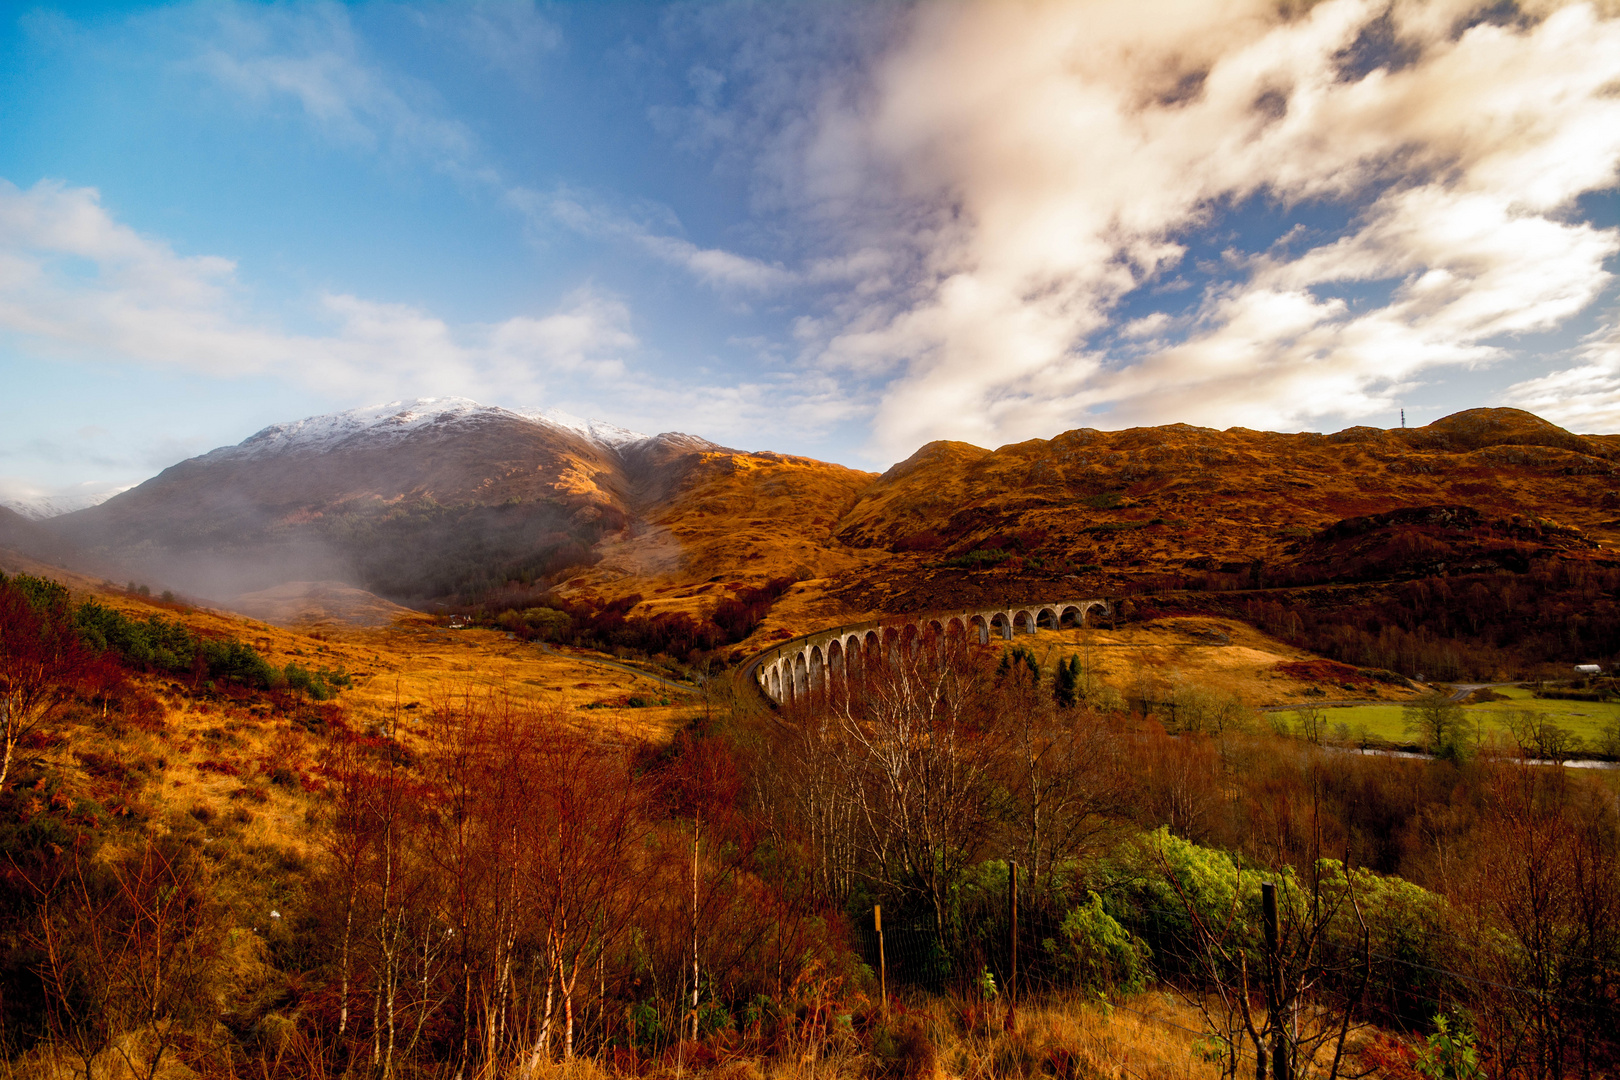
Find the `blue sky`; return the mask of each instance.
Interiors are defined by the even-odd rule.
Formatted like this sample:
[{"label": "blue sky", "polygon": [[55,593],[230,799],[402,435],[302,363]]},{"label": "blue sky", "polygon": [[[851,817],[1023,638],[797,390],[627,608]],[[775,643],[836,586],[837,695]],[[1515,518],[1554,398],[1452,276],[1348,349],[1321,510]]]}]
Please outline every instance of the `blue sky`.
[{"label": "blue sky", "polygon": [[1428,420],[1473,405],[1516,404],[1581,430],[1620,430],[1620,336],[1617,319],[1620,21],[1586,5],[1330,0],[1288,17],[1263,0],[1127,2],[562,4],[485,3],[8,5],[0,33],[0,499],[107,491],[275,422],[397,399],[459,395],[498,405],[557,408],[645,431],[684,430],[742,448],[786,450],[881,469],[934,437],[994,445],[1069,429],[1174,422],[1310,430]]}]

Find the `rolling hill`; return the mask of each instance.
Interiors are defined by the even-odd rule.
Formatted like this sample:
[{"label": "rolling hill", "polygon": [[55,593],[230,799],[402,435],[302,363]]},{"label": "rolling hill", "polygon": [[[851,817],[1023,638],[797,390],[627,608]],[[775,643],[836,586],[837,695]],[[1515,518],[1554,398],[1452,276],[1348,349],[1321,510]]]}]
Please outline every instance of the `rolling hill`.
[{"label": "rolling hill", "polygon": [[1610,560],[1620,537],[1616,473],[1620,442],[1611,436],[1576,436],[1521,410],[1493,409],[1462,412],[1417,429],[1352,428],[1333,434],[1292,434],[1171,426],[1108,432],[1085,429],[989,451],[959,443],[930,443],[866,489],[835,531],[836,540],[859,549],[883,549],[894,556],[883,574],[861,576],[839,586],[855,607],[938,606],[947,597],[988,599],[1062,589],[1109,594],[1165,576],[1225,575],[1270,582],[1363,580],[1473,568],[1521,569],[1538,557]]}]

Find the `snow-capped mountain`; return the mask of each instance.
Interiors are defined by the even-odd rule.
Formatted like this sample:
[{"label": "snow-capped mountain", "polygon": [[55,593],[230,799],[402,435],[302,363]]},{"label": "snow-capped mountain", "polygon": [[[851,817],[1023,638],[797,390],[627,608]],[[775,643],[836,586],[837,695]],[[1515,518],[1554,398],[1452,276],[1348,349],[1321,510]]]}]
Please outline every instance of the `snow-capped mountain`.
[{"label": "snow-capped mountain", "polygon": [[520,420],[573,433],[599,445],[615,449],[648,439],[647,435],[593,419],[588,420],[557,410],[510,409],[483,405],[467,398],[445,397],[392,402],[267,426],[238,445],[214,450],[204,458],[233,459],[283,453],[325,453],[353,444],[409,439],[427,432],[494,421]]},{"label": "snow-capped mountain", "polygon": [[396,598],[456,595],[508,578],[534,578],[583,560],[603,537],[626,530],[643,509],[676,490],[694,461],[717,446],[704,440],[675,433],[653,436],[547,409],[521,410],[487,406],[461,397],[396,402],[271,425],[239,443],[176,464],[146,482],[99,505],[44,522],[53,534],[98,556],[201,596],[226,597],[290,581],[344,580]]},{"label": "snow-capped mountain", "polygon": [[95,506],[129,488],[130,484],[119,487],[97,487],[93,490],[71,489],[64,491],[44,492],[28,488],[0,488],[0,505],[12,510],[29,520],[40,521]]}]

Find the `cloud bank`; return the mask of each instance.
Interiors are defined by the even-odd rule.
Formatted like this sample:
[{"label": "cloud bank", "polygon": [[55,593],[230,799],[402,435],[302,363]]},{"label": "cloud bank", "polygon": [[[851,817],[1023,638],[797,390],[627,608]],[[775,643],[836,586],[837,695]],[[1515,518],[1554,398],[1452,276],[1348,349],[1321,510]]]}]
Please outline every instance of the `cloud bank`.
[{"label": "cloud bank", "polygon": [[[1426,3],[1337,0],[1291,7],[1264,0],[1066,3],[988,1],[916,7],[899,44],[877,59],[862,92],[831,95],[795,163],[800,203],[823,209],[851,249],[895,252],[879,286],[838,297],[803,328],[809,360],[848,377],[893,372],[880,391],[872,439],[878,453],[897,457],[927,438],[956,437],[991,445],[1089,423],[1107,427],[1173,421],[1277,428],[1385,411],[1428,372],[1510,359],[1513,336],[1557,327],[1603,294],[1620,234],[1581,219],[1578,197],[1615,186],[1620,150],[1620,20],[1581,3],[1490,21],[1500,8],[1451,0]],[[1343,208],[1348,222],[1331,238],[1297,237],[1246,250],[1238,237],[1216,265],[1187,266],[1188,238],[1249,201],[1284,219],[1325,206]],[[1514,400],[1539,402],[1599,369],[1620,380],[1610,359],[1589,360],[1580,370],[1520,388]],[[1126,307],[1192,278],[1190,304],[1122,319]],[[1589,417],[1614,427],[1620,408]]]},{"label": "cloud bank", "polygon": [[320,296],[318,313],[331,330],[326,334],[288,333],[256,319],[232,261],[214,256],[181,256],[162,240],[146,236],[115,220],[102,206],[98,191],[43,181],[25,190],[0,180],[0,328],[46,352],[85,359],[117,359],[229,378],[274,373],[322,391],[346,395],[386,394],[400,387],[415,393],[441,392],[545,394],[549,375],[561,373],[612,382],[625,374],[621,356],[638,345],[624,303],[581,288],[558,311],[542,317],[516,317],[491,325],[454,326],[415,307],[338,294]]},{"label": "cloud bank", "polygon": [[184,371],[227,379],[269,374],[293,380],[323,394],[351,400],[454,395],[518,404],[612,401],[615,421],[657,428],[676,420],[699,433],[751,444],[761,431],[819,428],[847,418],[851,407],[829,378],[800,379],[789,402],[779,382],[765,376],[723,383],[649,376],[631,361],[643,350],[625,301],[586,286],[573,291],[549,315],[519,315],[491,324],[454,324],[414,306],[334,293],[319,295],[314,314],[327,333],[290,333],[255,318],[250,291],[238,284],[234,262],[215,256],[180,256],[163,240],[140,234],[108,213],[97,190],[44,181],[23,190],[0,179],[0,331],[46,355]]}]

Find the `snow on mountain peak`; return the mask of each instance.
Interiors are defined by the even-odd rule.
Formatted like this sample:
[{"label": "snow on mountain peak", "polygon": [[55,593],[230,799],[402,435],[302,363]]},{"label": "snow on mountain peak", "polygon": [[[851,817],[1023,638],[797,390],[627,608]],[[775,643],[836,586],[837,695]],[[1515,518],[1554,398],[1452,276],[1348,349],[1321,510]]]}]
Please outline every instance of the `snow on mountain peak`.
[{"label": "snow on mountain peak", "polygon": [[34,521],[44,520],[97,505],[134,485],[114,485],[90,482],[56,490],[45,490],[26,484],[0,479],[0,505]]},{"label": "snow on mountain peak", "polygon": [[467,398],[445,397],[393,402],[271,425],[233,447],[221,448],[206,456],[247,457],[291,451],[326,451],[360,435],[375,438],[397,438],[429,427],[485,418],[516,418],[570,431],[600,445],[615,449],[645,439],[645,435],[597,420],[587,420],[556,410],[509,409],[483,405]]},{"label": "snow on mountain peak", "polygon": [[539,410],[508,410],[523,417],[574,431],[593,441],[616,448],[632,443],[647,440],[647,435],[594,419],[585,419],[554,409]]}]

